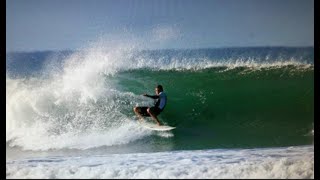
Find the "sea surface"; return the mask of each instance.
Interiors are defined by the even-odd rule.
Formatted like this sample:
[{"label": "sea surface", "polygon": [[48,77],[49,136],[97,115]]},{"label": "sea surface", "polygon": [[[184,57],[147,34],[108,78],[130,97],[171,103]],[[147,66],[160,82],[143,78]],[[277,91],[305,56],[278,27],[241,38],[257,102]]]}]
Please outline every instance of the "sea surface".
[{"label": "sea surface", "polygon": [[[13,178],[176,178],[314,178],[314,47],[250,47],[234,48],[141,50],[130,47],[91,47],[86,49],[66,51],[7,52],[6,57],[6,178]],[[136,106],[151,106],[154,100],[141,95],[145,93],[154,94],[154,89],[157,84],[162,85],[169,99],[164,111],[158,117],[164,125],[176,126],[175,130],[160,132],[144,128],[137,123],[137,118],[132,110]],[[152,122],[149,117],[144,120]]]}]

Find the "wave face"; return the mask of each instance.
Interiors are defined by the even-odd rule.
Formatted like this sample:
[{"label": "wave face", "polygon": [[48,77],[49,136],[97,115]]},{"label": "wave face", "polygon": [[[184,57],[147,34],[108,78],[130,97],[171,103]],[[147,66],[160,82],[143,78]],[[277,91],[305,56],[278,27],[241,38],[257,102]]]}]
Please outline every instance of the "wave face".
[{"label": "wave face", "polygon": [[[126,147],[134,151],[151,150],[149,151],[188,149],[233,148],[289,146],[313,144],[314,82],[313,48],[286,48],[282,47],[210,49],[184,50],[138,50],[129,46],[103,48],[98,46],[78,51],[17,53],[7,53],[6,100],[6,141],[8,147],[18,147],[24,150],[36,151],[41,150],[83,149],[101,148]],[[144,93],[152,94],[156,84],[162,84],[168,96],[168,103],[165,110],[159,117],[162,123],[178,127],[173,131],[161,133],[144,129],[135,123],[136,118],[132,110],[133,106],[152,105],[152,100],[140,95]]]}]

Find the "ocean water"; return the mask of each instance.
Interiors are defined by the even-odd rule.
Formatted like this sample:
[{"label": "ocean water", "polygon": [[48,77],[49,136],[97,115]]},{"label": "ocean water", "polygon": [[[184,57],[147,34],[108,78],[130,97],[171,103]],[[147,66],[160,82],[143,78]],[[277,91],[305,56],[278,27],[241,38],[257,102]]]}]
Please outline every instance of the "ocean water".
[{"label": "ocean water", "polygon": [[[140,50],[130,46],[105,48],[98,46],[75,51],[16,52],[6,53],[6,170],[7,178],[234,178],[314,178],[314,49],[310,47],[303,48],[283,47],[260,47],[244,48]],[[162,84],[168,97],[168,104],[159,118],[163,124],[177,127],[173,130],[164,132],[153,131],[140,127],[132,110],[134,106],[153,105],[153,100],[142,96],[143,93],[153,94],[156,84]]]}]

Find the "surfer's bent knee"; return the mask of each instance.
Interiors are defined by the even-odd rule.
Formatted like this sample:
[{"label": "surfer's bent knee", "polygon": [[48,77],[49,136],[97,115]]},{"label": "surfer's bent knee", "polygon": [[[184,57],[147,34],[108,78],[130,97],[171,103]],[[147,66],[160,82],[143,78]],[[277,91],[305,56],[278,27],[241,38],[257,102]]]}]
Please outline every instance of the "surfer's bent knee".
[{"label": "surfer's bent knee", "polygon": [[133,111],[137,112],[138,111],[138,107],[134,107],[133,110]]},{"label": "surfer's bent knee", "polygon": [[155,116],[155,115],[152,109],[150,108],[147,109],[148,114]]}]

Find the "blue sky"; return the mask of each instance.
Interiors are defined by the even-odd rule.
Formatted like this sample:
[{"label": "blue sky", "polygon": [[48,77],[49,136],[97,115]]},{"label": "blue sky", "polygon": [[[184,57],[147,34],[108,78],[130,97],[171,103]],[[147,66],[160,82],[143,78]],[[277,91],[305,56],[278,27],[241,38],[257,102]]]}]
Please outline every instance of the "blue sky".
[{"label": "blue sky", "polygon": [[58,50],[83,48],[99,39],[107,42],[118,41],[138,41],[145,48],[153,49],[174,48],[203,48],[257,46],[314,46],[314,0],[308,0],[6,0],[6,51]]}]

